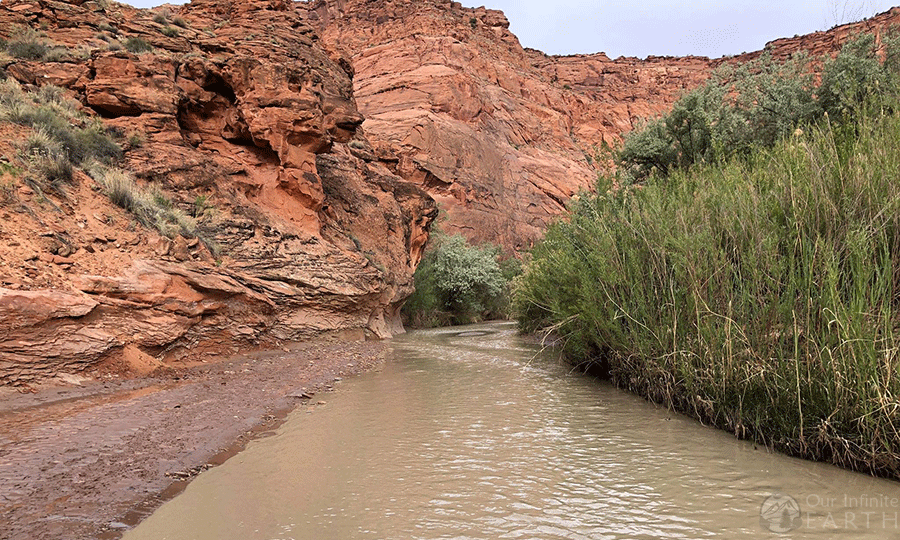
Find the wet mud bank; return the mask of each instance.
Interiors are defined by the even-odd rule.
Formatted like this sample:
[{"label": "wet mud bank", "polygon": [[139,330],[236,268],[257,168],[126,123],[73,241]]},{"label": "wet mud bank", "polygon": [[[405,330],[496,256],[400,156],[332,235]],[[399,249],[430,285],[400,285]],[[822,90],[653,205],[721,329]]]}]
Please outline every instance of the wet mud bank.
[{"label": "wet mud bank", "polygon": [[325,406],[328,391],[343,378],[372,369],[383,362],[387,345],[381,342],[309,342],[281,350],[237,356],[218,362],[170,372],[161,377],[107,382],[94,381],[78,386],[44,389],[35,394],[19,394],[7,389],[0,396],[0,538],[7,540],[41,538],[46,539],[117,538],[168,499],[180,492],[197,473],[219,464],[240,451],[248,441],[269,434],[295,406]]}]

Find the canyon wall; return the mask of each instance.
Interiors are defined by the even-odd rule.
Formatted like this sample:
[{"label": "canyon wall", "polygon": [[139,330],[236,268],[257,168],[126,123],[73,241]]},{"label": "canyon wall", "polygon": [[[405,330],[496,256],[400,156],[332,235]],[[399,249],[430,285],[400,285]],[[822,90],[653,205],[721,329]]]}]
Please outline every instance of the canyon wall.
[{"label": "canyon wall", "polygon": [[[299,340],[335,330],[382,338],[402,330],[398,310],[412,290],[412,277],[437,210],[430,195],[392,173],[372,149],[360,128],[363,118],[356,108],[348,64],[330,59],[295,4],[286,1],[230,2],[199,0],[162,18],[157,13],[112,3],[13,0],[0,5],[0,31],[7,37],[27,27],[42,31],[47,42],[68,52],[51,61],[2,57],[3,73],[28,89],[58,84],[90,116],[101,120],[110,133],[128,133],[141,143],[127,144],[123,166],[132,172],[139,185],[187,212],[204,211],[200,234],[207,242],[175,235],[171,239],[136,223],[130,214],[111,204],[96,183],[80,171],[61,194],[36,193],[24,172],[4,175],[3,181],[15,189],[0,210],[0,282],[0,383],[22,384],[58,372],[128,362],[154,366],[160,361],[189,360]],[[28,128],[5,123],[1,148],[5,161],[16,162]],[[108,44],[143,39],[152,49],[138,54]]]},{"label": "canyon wall", "polygon": [[[376,147],[401,158],[391,170],[431,193],[445,214],[440,227],[473,240],[497,243],[510,250],[528,249],[575,192],[592,187],[604,145],[613,146],[643,119],[662,114],[685,92],[699,85],[723,62],[743,62],[757,57],[760,52],[712,60],[704,57],[609,58],[605,54],[552,56],[521,46],[502,11],[466,7],[457,2],[432,0],[310,0],[308,19],[332,54],[350,60],[354,71],[354,87],[366,131]],[[764,48],[780,59],[801,49],[815,56],[835,54],[850,36],[863,31],[880,33],[900,21],[900,7],[868,20],[804,36],[772,42]]]},{"label": "canyon wall", "polygon": [[[59,194],[36,191],[22,149],[31,129],[0,120],[0,384],[23,384],[64,371],[130,366],[148,370],[169,363],[281,344],[333,331],[380,338],[402,331],[397,312],[412,289],[412,277],[440,208],[442,230],[501,245],[509,253],[529,248],[578,190],[591,188],[602,163],[596,157],[644,118],[662,113],[686,91],[702,83],[719,63],[751,60],[760,52],[715,60],[699,57],[609,58],[603,54],[556,57],[522,47],[502,12],[441,0],[251,0],[195,0],[188,5],[142,10],[108,1],[5,0],[0,6],[0,38],[8,39],[27,28],[64,53],[32,61],[0,53],[0,78],[14,79],[29,93],[51,84],[62,88],[88,118],[119,137],[125,152],[121,166],[133,174],[139,187],[184,212],[197,216],[197,235],[160,234],[111,202],[97,182],[81,171]],[[804,49],[815,55],[833,54],[854,32],[883,30],[900,21],[900,8],[866,21],[765,45],[778,58]],[[128,52],[129,39],[149,46],[147,52]]]}]

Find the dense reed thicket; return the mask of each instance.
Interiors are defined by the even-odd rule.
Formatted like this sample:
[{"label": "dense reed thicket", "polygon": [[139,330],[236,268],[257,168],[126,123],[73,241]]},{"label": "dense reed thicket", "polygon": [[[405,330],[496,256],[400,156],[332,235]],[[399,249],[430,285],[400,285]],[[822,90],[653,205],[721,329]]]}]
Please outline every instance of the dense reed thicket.
[{"label": "dense reed thicket", "polygon": [[643,185],[617,189],[602,188],[573,202],[569,216],[551,226],[516,285],[515,308],[524,331],[554,330],[573,360],[604,364],[617,384],[709,423],[792,454],[900,478],[900,119],[898,102],[883,99],[887,92],[876,97],[861,94],[854,107],[792,128],[790,135],[719,161],[671,168],[664,177],[654,170]]}]

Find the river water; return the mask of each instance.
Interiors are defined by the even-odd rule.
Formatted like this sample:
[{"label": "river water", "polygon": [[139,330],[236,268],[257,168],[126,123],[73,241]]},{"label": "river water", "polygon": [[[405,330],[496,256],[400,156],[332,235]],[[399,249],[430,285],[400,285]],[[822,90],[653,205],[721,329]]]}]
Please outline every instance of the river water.
[{"label": "river water", "polygon": [[519,337],[511,323],[494,323],[467,327],[414,332],[393,341],[391,355],[382,370],[339,383],[336,392],[315,396],[327,404],[304,406],[294,412],[274,436],[251,443],[243,453],[196,478],[185,491],[124,536],[126,540],[324,540],[495,539],[900,538],[900,484],[779,455],[653,405],[595,379],[574,374],[553,355]]}]

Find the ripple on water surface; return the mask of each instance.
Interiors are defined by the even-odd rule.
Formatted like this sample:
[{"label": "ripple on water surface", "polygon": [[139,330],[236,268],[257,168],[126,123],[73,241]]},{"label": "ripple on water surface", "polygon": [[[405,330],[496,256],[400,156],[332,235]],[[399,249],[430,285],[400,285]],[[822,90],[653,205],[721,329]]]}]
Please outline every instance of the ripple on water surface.
[{"label": "ripple on water surface", "polygon": [[[553,356],[517,336],[512,324],[485,325],[415,332],[394,341],[394,353],[382,371],[345,381],[324,406],[298,409],[274,437],[258,441],[224,465],[201,475],[181,494],[125,536],[127,540],[148,539],[292,539],[518,539],[769,538],[783,528],[792,528],[790,538],[899,538],[900,488],[898,484],[770,453],[652,405],[595,380],[573,374]],[[865,506],[861,498],[882,497],[880,507]],[[774,494],[793,496],[769,499]]]}]

